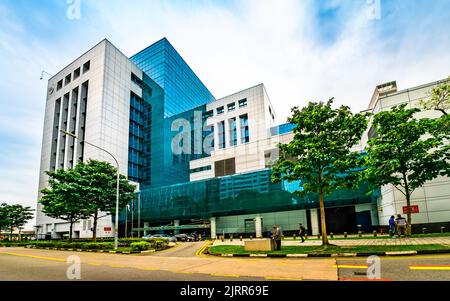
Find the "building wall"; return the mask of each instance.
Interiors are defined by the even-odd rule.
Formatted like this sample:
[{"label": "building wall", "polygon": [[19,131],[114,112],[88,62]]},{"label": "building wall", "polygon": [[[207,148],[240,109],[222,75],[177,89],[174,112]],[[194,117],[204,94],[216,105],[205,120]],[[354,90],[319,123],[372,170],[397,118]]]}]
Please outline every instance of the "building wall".
[{"label": "building wall", "polygon": [[[450,221],[450,178],[446,177],[439,177],[431,181],[427,181],[424,186],[417,189],[413,192],[411,199],[411,205],[418,205],[420,213],[416,214],[412,214],[412,224],[443,223]],[[386,95],[377,96],[374,100],[370,109],[374,113],[390,110],[393,106],[406,103],[408,108],[415,108],[420,107],[419,100],[428,98],[433,87],[436,86],[443,81],[436,81],[416,87],[405,90],[399,91],[394,90]],[[386,185],[381,188],[381,197],[378,201],[378,212],[380,225],[388,225],[388,221],[391,215],[403,214],[403,206],[406,206],[406,200],[403,194],[396,189],[393,185]],[[435,110],[421,111],[414,116],[417,118],[437,118],[443,114]],[[366,132],[365,141],[368,139]]]},{"label": "building wall", "polygon": [[[76,121],[77,125],[74,134],[85,140],[109,151],[115,156],[119,163],[119,169],[121,173],[126,175],[128,171],[128,133],[130,105],[130,90],[140,96],[142,95],[141,89],[131,82],[131,71],[142,78],[142,72],[124,55],[107,40],[105,39],[50,79],[48,84],[49,88],[57,87],[59,81],[69,74],[73,75],[75,70],[89,61],[91,66],[86,73],[81,72],[81,76],[59,90],[47,95],[46,112],[44,126],[40,172],[39,191],[49,185],[45,172],[52,169],[52,147],[55,132],[58,133],[56,145],[57,152],[55,168],[71,168],[80,160],[85,162],[90,159],[95,159],[109,162],[115,166],[115,162],[108,154],[89,145],[82,146],[79,141],[75,141],[74,146],[76,161],[71,163],[68,155],[73,138],[66,138],[55,128],[72,131],[71,122]],[[37,205],[37,225],[41,226],[38,234],[49,234],[53,232],[53,237],[58,237],[57,232],[69,232],[68,223],[64,221],[53,219],[46,216],[41,212],[41,205]],[[83,115],[78,109],[77,114],[71,115],[71,109],[75,103],[75,98],[72,98],[73,91],[77,86],[81,90],[82,84],[88,82],[86,109],[84,131],[81,126]],[[67,116],[67,129],[64,123],[64,106],[61,106],[59,122],[55,115],[55,108],[56,100],[62,97],[70,92]],[[111,215],[98,220],[98,236],[112,236],[112,232],[103,229],[112,227]],[[92,232],[83,220],[75,224],[76,236],[85,237],[92,237]],[[78,97],[78,104],[81,104],[82,92]],[[43,195],[39,192],[38,196],[39,200]],[[61,150],[66,149],[65,156]]]}]

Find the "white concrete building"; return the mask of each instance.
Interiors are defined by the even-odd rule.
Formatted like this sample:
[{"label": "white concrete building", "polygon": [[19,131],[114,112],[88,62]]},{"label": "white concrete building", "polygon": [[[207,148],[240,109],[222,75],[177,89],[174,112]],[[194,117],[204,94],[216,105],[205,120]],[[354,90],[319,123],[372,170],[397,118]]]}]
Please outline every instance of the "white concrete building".
[{"label": "white concrete building", "polygon": [[[446,177],[439,177],[431,181],[426,182],[424,186],[415,190],[412,195],[411,200],[411,206],[418,206],[419,213],[412,213],[413,224],[417,225],[422,224],[430,230],[436,224],[434,231],[438,231],[441,225],[446,224],[448,225],[450,221],[450,178]],[[419,100],[429,98],[432,89],[449,79],[445,79],[403,90],[398,90],[397,85],[395,81],[377,86],[369,103],[368,111],[375,114],[381,111],[385,111],[390,110],[393,106],[407,103],[407,108],[413,108],[420,107]],[[380,225],[388,225],[388,221],[390,216],[398,214],[404,215],[404,207],[406,207],[406,200],[403,194],[396,189],[391,185],[386,185],[381,188],[381,197],[378,201],[378,213]],[[437,118],[443,115],[440,111],[433,110],[419,112],[415,118]],[[362,141],[363,146],[367,145],[367,140],[372,133],[368,130]]]},{"label": "white concrete building", "polygon": [[[143,90],[131,81],[130,73],[142,78],[142,71],[107,40],[103,40],[98,44],[63,69],[49,80],[45,116],[41,157],[39,185],[39,191],[48,186],[48,177],[45,172],[71,168],[79,162],[95,159],[109,162],[115,166],[114,160],[106,153],[89,145],[84,145],[81,140],[85,140],[109,151],[114,154],[119,163],[121,174],[127,174],[128,164],[128,152],[130,101],[130,91],[141,97]],[[63,234],[69,234],[69,222],[46,217],[41,211],[42,207],[38,202],[37,211],[36,232],[39,238],[46,237],[61,238]],[[93,219],[79,221],[74,224],[73,234],[75,238],[87,238],[92,237],[92,231]],[[111,215],[98,220],[97,237],[113,237],[113,228]],[[77,136],[80,140],[62,134],[60,130],[70,132]],[[41,192],[37,198],[41,198]]]}]

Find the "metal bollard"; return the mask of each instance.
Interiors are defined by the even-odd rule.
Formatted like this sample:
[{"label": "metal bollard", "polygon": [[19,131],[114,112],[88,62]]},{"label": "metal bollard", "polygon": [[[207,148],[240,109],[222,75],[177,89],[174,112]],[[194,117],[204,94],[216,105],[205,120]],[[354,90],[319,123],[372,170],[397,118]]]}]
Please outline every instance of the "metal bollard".
[{"label": "metal bollard", "polygon": [[373,232],[373,236],[376,237],[377,237],[377,231],[375,229]]},{"label": "metal bollard", "polygon": [[347,238],[348,234],[347,232],[344,232],[344,238]]},{"label": "metal bollard", "polygon": [[242,241],[242,234],[240,237],[240,241]]},{"label": "metal bollard", "polygon": [[332,231],[330,234],[330,238],[333,239],[334,237],[334,233]]},{"label": "metal bollard", "polygon": [[293,236],[293,240],[296,240],[296,234],[294,232]]}]

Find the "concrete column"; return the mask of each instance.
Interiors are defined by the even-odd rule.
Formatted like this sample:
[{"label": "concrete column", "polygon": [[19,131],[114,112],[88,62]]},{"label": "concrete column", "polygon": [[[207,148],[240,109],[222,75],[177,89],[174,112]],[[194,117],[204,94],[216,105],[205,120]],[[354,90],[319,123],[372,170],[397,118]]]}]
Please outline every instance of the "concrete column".
[{"label": "concrete column", "polygon": [[216,217],[211,217],[210,220],[210,225],[211,239],[216,239],[217,235],[216,230]]},{"label": "concrete column", "polygon": [[[144,228],[147,227],[149,227],[149,223],[148,222],[144,222]],[[147,235],[147,231],[145,229],[144,232],[144,236]]]},{"label": "concrete column", "polygon": [[311,209],[310,211],[311,223],[311,227],[312,235],[318,235],[319,233],[319,218],[318,209]]},{"label": "concrete column", "polygon": [[219,150],[219,127],[220,129],[219,123],[215,123],[217,124],[214,124],[214,149],[215,151]]},{"label": "concrete column", "polygon": [[255,218],[255,226],[256,234],[256,238],[262,238],[262,220],[260,215],[257,215]]},{"label": "concrete column", "polygon": [[52,223],[51,226],[51,237],[52,239],[56,239],[58,238],[56,232],[56,227],[55,223]]},{"label": "concrete column", "polygon": [[[178,220],[174,220],[174,225],[175,227],[179,227],[180,225],[180,221]],[[175,229],[174,232],[174,234],[179,234],[179,229]]]}]

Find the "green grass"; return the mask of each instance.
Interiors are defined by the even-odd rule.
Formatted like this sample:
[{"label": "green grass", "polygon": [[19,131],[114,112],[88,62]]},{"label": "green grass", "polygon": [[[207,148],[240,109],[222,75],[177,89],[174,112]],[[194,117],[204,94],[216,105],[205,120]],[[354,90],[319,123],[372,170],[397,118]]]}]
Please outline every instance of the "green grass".
[{"label": "green grass", "polygon": [[376,253],[380,252],[403,251],[435,250],[450,250],[450,246],[434,244],[430,245],[409,245],[387,246],[360,246],[348,247],[330,246],[325,249],[321,246],[283,246],[280,251],[272,251],[268,252],[264,251],[245,251],[243,246],[229,246],[231,245],[214,246],[209,248],[209,253],[214,255],[225,254],[311,254],[309,253],[318,254],[354,253]]}]

